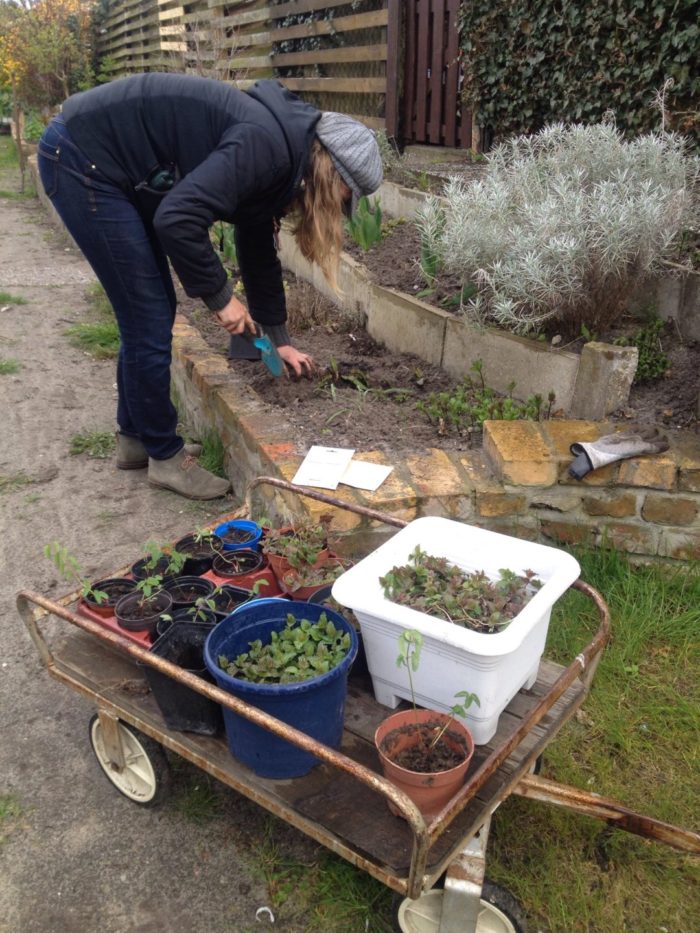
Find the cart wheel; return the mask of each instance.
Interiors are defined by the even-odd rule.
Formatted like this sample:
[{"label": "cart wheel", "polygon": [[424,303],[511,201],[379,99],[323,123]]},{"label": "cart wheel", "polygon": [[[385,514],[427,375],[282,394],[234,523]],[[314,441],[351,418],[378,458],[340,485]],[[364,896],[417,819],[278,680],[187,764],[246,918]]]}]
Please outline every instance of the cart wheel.
[{"label": "cart wheel", "polygon": [[160,803],[167,794],[170,782],[170,769],[167,759],[160,745],[142,733],[126,725],[120,721],[118,725],[124,750],[125,766],[121,771],[115,770],[111,763],[105,747],[102,727],[98,713],[91,718],[89,725],[89,735],[92,748],[102,771],[113,786],[131,801],[145,807],[153,807]]},{"label": "cart wheel", "polygon": [[[481,905],[475,931],[464,931],[464,933],[527,933],[527,926],[523,911],[518,902],[505,888],[485,880],[482,887]],[[443,891],[441,887],[435,887],[414,900],[397,896],[394,901],[396,930],[402,933],[438,933],[442,908]]]}]

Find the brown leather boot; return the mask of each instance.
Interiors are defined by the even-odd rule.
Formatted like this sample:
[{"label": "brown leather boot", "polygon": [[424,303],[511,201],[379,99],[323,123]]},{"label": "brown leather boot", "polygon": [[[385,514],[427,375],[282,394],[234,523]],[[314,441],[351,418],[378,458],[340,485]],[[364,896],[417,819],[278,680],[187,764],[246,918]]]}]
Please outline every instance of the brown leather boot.
[{"label": "brown leather boot", "polygon": [[[144,469],[148,466],[149,458],[146,450],[140,439],[122,434],[117,430],[116,435],[116,468],[121,470]],[[196,457],[201,454],[202,446],[198,444],[185,444],[185,450],[188,455]]]},{"label": "brown leather boot", "polygon": [[216,476],[199,465],[194,457],[186,454],[184,448],[174,456],[166,460],[155,460],[149,457],[148,480],[151,485],[169,489],[187,498],[201,500],[215,499],[224,496],[231,488],[229,481]]}]

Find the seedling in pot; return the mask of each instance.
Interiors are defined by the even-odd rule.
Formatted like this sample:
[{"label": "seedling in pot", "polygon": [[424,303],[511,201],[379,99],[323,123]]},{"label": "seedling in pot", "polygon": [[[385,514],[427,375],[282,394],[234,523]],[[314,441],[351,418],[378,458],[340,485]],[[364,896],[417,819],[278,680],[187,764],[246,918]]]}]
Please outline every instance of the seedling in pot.
[{"label": "seedling in pot", "polygon": [[482,571],[466,572],[442,558],[433,557],[417,546],[405,565],[393,567],[380,581],[386,598],[428,615],[437,617],[484,634],[491,634],[504,630],[522,609],[531,596],[542,584],[532,571],[526,570],[522,576],[508,569],[501,569],[497,580],[492,580]]},{"label": "seedling in pot", "polygon": [[[445,762],[457,763],[464,757],[451,746],[439,747],[439,743],[454,721],[455,716],[464,717],[468,708],[474,703],[480,706],[479,698],[475,693],[461,691],[454,696],[462,699],[462,703],[453,705],[450,709],[452,716],[445,719],[442,725],[435,726],[430,729],[427,724],[420,724],[417,719],[415,726],[415,733],[419,741],[415,747],[410,746],[401,752],[401,756],[391,757],[396,763],[415,771],[432,772],[443,769]],[[423,644],[423,635],[416,630],[405,630],[400,633],[398,640],[398,653],[396,661],[398,667],[405,666],[408,674],[413,709],[417,713],[417,707],[412,674],[418,670]],[[440,760],[439,766],[434,760],[437,756]],[[433,737],[428,739],[431,731]]]},{"label": "seedling in pot", "polygon": [[43,554],[52,561],[65,580],[73,580],[79,584],[82,598],[100,605],[108,600],[108,594],[94,587],[92,583],[82,575],[82,569],[77,560],[68,550],[56,540],[44,546]]},{"label": "seedling in pot", "polygon": [[270,643],[263,645],[259,638],[250,643],[249,650],[231,660],[222,654],[218,659],[219,666],[232,677],[255,683],[293,683],[307,680],[328,672],[341,663],[351,647],[350,634],[336,627],[323,611],[316,623],[305,619],[297,620],[292,614],[288,614],[285,628],[281,632],[272,631]]},{"label": "seedling in pot", "polygon": [[148,555],[143,566],[147,572],[159,570],[159,577],[176,576],[181,573],[187,558],[185,554],[167,547],[162,547],[157,543],[153,541],[148,541],[144,548]]},{"label": "seedling in pot", "polygon": [[329,515],[321,515],[317,521],[300,522],[290,527],[271,530],[266,537],[263,546],[264,553],[269,556],[285,558],[293,569],[298,571],[314,565],[327,547],[328,526],[333,518]]}]

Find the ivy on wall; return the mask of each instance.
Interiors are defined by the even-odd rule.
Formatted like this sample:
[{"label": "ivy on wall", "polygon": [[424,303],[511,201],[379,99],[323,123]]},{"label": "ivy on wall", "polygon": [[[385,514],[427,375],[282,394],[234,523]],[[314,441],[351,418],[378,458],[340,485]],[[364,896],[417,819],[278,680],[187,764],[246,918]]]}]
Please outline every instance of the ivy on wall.
[{"label": "ivy on wall", "polygon": [[536,131],[549,121],[598,122],[607,110],[613,110],[618,127],[631,133],[659,128],[662,114],[652,103],[668,77],[674,80],[665,97],[666,126],[694,137],[696,144],[700,135],[700,116],[697,103],[700,86],[699,0],[577,0],[466,0],[460,8],[460,26],[463,55],[465,101],[476,113],[479,124],[500,139],[510,134]]}]

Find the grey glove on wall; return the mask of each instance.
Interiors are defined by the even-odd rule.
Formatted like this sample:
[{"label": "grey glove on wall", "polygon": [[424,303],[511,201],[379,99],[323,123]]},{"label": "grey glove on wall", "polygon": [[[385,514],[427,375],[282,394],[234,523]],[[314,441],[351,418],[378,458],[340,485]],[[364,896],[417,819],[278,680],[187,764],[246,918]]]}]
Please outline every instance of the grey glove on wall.
[{"label": "grey glove on wall", "polygon": [[594,442],[574,443],[569,448],[575,458],[569,468],[569,474],[580,480],[591,471],[607,465],[616,461],[646,454],[655,454],[668,450],[669,440],[654,427],[649,427],[636,432],[625,432],[603,436]]}]

